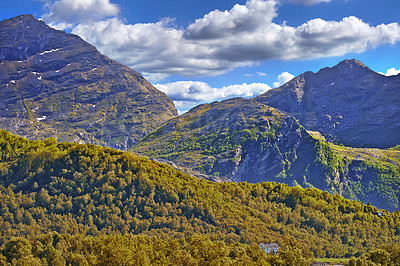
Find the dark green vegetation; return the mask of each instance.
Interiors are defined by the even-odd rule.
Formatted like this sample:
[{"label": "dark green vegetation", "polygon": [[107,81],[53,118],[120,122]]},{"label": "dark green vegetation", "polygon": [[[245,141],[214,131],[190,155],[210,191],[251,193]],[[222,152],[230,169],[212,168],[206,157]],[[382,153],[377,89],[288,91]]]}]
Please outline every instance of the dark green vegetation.
[{"label": "dark green vegetation", "polygon": [[42,139],[48,137],[54,137],[62,141],[71,141],[98,144],[125,150],[132,146],[136,141],[166,121],[178,115],[172,101],[166,95],[155,88],[138,73],[102,55],[91,45],[83,41],[80,37],[55,30],[30,15],[24,15],[0,22],[0,127],[30,139]]},{"label": "dark green vegetation", "polygon": [[321,132],[327,139],[347,146],[356,147],[379,148],[389,148],[400,144],[400,75],[394,76],[385,76],[373,71],[357,60],[346,60],[333,67],[322,69],[316,73],[308,72],[300,75],[279,88],[268,91],[264,94],[257,97],[256,100],[291,114],[307,129]]},{"label": "dark green vegetation", "polygon": [[192,168],[204,174],[217,176],[237,181],[257,182],[272,181],[305,187],[314,187],[328,191],[333,194],[337,193],[351,199],[361,200],[366,203],[370,201],[373,205],[390,210],[399,209],[400,189],[400,150],[395,148],[387,150],[373,149],[350,148],[329,143],[317,133],[307,131],[291,116],[261,103],[254,99],[232,99],[225,101],[202,105],[177,118],[172,119],[151,133],[134,146],[132,150],[143,155],[169,160]]},{"label": "dark green vegetation", "polygon": [[282,247],[286,237],[294,237],[300,247],[306,247],[315,257],[348,257],[355,256],[396,240],[400,231],[400,216],[398,212],[390,213],[384,210],[380,216],[377,208],[314,189],[305,189],[274,183],[217,183],[194,178],[163,164],[153,162],[145,158],[115,150],[87,144],[57,143],[53,138],[42,141],[30,141],[0,130],[1,163],[0,168],[0,245],[4,246],[13,237],[23,237],[32,242],[39,235],[55,231],[61,234],[79,235],[140,234],[162,238],[180,238],[200,234],[205,235],[212,241],[224,241],[226,245],[237,243],[256,245],[261,242],[278,242]]}]

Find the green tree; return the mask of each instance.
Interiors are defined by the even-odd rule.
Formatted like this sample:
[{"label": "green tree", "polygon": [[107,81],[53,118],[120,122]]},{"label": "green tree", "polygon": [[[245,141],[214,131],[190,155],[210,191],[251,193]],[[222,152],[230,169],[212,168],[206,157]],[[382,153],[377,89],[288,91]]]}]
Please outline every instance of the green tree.
[{"label": "green tree", "polygon": [[306,247],[302,246],[292,237],[285,240],[285,245],[283,249],[279,251],[279,256],[282,260],[283,261],[283,265],[288,266],[297,266],[306,265],[310,264],[312,260],[312,256],[310,252],[308,251]]}]

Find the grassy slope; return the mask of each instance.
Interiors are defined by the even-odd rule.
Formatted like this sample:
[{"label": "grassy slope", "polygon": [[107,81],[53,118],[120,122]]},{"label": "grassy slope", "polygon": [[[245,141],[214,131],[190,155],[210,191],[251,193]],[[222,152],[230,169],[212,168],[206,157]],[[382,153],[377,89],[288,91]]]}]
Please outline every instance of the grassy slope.
[{"label": "grassy slope", "polygon": [[335,176],[341,182],[337,188],[342,194],[348,198],[355,198],[367,202],[369,201],[376,205],[391,210],[399,209],[400,191],[400,151],[398,147],[384,150],[385,149],[352,148],[327,142],[314,134],[314,138],[318,140],[316,150],[320,161],[324,166],[328,175]]}]

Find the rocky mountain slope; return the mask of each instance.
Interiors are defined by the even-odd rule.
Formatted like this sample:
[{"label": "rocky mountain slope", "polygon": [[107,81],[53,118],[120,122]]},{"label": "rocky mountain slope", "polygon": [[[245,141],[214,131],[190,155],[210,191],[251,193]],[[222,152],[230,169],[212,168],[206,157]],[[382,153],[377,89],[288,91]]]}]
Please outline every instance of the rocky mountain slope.
[{"label": "rocky mountain slope", "polygon": [[346,60],[331,68],[324,68],[316,73],[308,72],[298,76],[281,87],[267,92],[256,99],[261,102],[291,114],[308,130],[319,131],[329,140],[353,147],[384,148],[392,147],[400,144],[400,75],[388,77],[375,72],[356,60]]},{"label": "rocky mountain slope", "polygon": [[0,107],[0,127],[22,136],[32,139],[42,139],[46,137],[55,137],[60,140],[94,143],[125,150],[132,146],[139,139],[166,121],[178,115],[173,103],[166,95],[155,88],[138,73],[100,54],[95,48],[77,36],[53,29],[30,15],[23,15],[0,22]]},{"label": "rocky mountain slope", "polygon": [[134,147],[133,151],[149,156],[161,158],[188,165],[194,169],[210,175],[221,176],[236,181],[244,181],[245,176],[247,181],[256,182],[263,181],[266,176],[273,177],[281,173],[284,162],[296,157],[296,149],[308,134],[292,117],[274,108],[265,105],[256,101],[237,98],[224,101],[201,105],[194,108],[189,112],[171,120],[147,136]]},{"label": "rocky mountain slope", "polygon": [[143,155],[160,158],[188,166],[202,173],[230,180],[252,182],[273,181],[305,187],[314,187],[334,193],[338,193],[348,198],[362,200],[383,208],[393,210],[399,208],[400,192],[400,149],[389,150],[348,148],[327,142],[319,133],[307,131],[290,115],[272,107],[265,105],[256,99],[231,99],[225,101],[202,105],[194,108],[187,113],[169,121],[137,143],[132,150]]},{"label": "rocky mountain slope", "polygon": [[193,169],[196,176],[210,175],[212,180],[226,180],[256,182],[273,181],[306,187],[315,187],[392,210],[399,208],[400,174],[400,150],[395,148],[389,150],[349,148],[332,144],[324,139],[364,147],[385,147],[397,145],[400,138],[399,94],[400,76],[386,77],[372,71],[356,60],[344,61],[332,68],[321,69],[318,73],[306,72],[281,87],[253,99],[234,99],[202,105],[179,117],[171,100],[155,88],[136,72],[100,54],[95,48],[76,36],[52,29],[28,14],[0,22],[0,106],[0,127],[27,138],[40,139],[50,136],[62,140],[99,144],[124,150],[128,149],[147,156],[171,162],[182,169]]}]

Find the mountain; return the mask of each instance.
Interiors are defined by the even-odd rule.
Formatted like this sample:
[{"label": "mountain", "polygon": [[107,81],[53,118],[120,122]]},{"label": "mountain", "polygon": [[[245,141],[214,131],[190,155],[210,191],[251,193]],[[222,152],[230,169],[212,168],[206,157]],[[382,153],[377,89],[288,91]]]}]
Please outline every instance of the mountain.
[{"label": "mountain", "polygon": [[160,92],[135,71],[108,58],[97,51],[95,47],[87,43],[77,36],[53,29],[30,15],[23,15],[0,22],[0,106],[0,127],[22,136],[32,139],[42,139],[48,137],[55,137],[60,140],[99,144],[124,150],[129,148],[142,137],[163,123],[177,115],[177,111],[173,103],[164,93]]},{"label": "mountain", "polygon": [[[278,242],[282,247],[286,239],[293,239],[301,249],[306,249],[317,257],[350,257],[396,241],[400,232],[400,212],[391,213],[378,208],[315,189],[304,189],[271,182],[255,183],[212,182],[189,176],[166,165],[130,153],[94,145],[62,142],[58,143],[53,139],[30,141],[0,129],[0,250],[9,260],[31,254],[44,258],[53,254],[65,254],[67,259],[73,259],[70,253],[84,252],[88,246],[88,259],[103,255],[98,250],[121,250],[116,257],[124,257],[130,249],[121,247],[131,242],[132,235],[147,235],[166,239],[173,238],[179,239],[200,234],[214,241],[224,241],[228,243],[241,243],[258,247],[260,242]],[[118,233],[121,241],[105,241]],[[239,255],[229,254],[233,259]],[[98,243],[102,238],[105,244]],[[162,240],[157,247],[161,248]],[[156,253],[164,251],[156,249]]]},{"label": "mountain", "polygon": [[400,75],[394,76],[384,76],[373,71],[357,60],[346,60],[331,68],[324,68],[316,73],[307,72],[296,77],[279,88],[271,90],[256,98],[260,102],[289,113],[295,117],[306,129],[321,132],[327,139],[347,146],[373,148],[386,148],[400,145]]},{"label": "mountain", "polygon": [[153,158],[159,158],[192,168],[200,173],[238,182],[252,182],[274,181],[295,186],[313,187],[342,195],[348,198],[370,202],[376,206],[390,210],[399,209],[400,193],[400,149],[395,148],[388,150],[352,148],[332,144],[328,142],[317,132],[308,131],[303,127],[289,114],[264,104],[257,99],[241,99],[237,98],[198,106],[186,113],[167,122],[133,146],[132,151]]},{"label": "mountain", "polygon": [[297,148],[303,144],[308,134],[291,116],[276,109],[253,100],[237,98],[201,105],[180,116],[169,121],[136,144],[132,150],[147,156],[165,159],[186,165],[205,174],[224,177],[236,181],[262,182],[267,177],[272,178],[280,173],[286,161],[294,160]]}]

